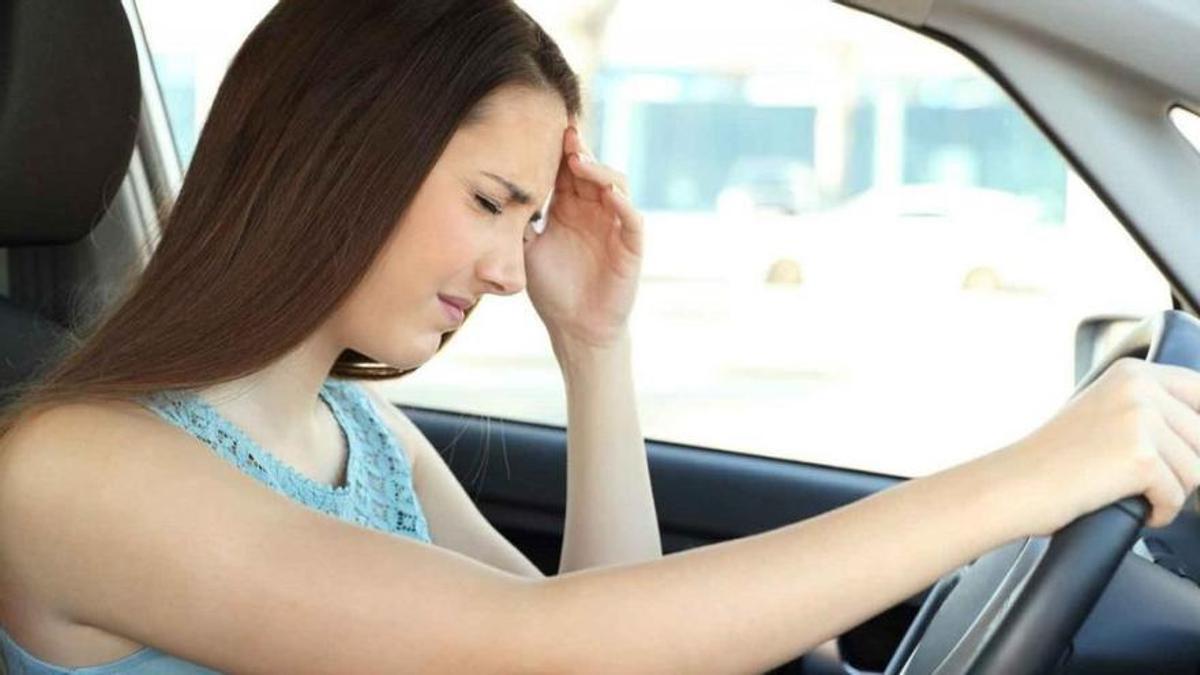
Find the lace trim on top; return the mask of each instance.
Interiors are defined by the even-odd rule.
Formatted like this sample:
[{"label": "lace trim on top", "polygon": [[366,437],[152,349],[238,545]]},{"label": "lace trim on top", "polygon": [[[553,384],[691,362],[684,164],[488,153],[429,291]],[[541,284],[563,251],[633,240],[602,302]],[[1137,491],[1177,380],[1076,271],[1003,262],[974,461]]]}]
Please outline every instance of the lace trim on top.
[{"label": "lace trim on top", "polygon": [[378,417],[372,401],[352,382],[328,378],[319,392],[337,420],[348,448],[345,484],[333,486],[315,480],[299,472],[262,447],[200,397],[184,390],[165,390],[145,395],[141,402],[170,422],[183,428],[209,445],[222,457],[272,489],[320,511],[368,527],[431,542],[426,521],[413,488],[411,470],[406,457],[390,430]]}]

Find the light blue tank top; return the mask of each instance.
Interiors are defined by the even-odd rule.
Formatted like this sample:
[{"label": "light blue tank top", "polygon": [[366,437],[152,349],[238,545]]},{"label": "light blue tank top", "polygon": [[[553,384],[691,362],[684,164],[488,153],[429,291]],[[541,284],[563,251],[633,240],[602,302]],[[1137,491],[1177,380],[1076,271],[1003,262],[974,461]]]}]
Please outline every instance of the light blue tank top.
[{"label": "light blue tank top", "polygon": [[[306,477],[255,443],[240,429],[197,396],[181,391],[161,391],[143,397],[139,402],[208,444],[217,454],[271,488],[307,506],[359,525],[431,543],[427,524],[413,488],[411,470],[406,457],[386,423],[381,420],[367,394],[351,381],[328,378],[319,393],[340,425],[348,450],[345,485],[331,486]],[[66,673],[93,675],[131,674],[136,675],[191,675],[217,672],[196,663],[185,661],[148,646],[115,661],[73,669],[45,662],[22,648],[0,626],[0,651],[7,675],[58,675]]]}]

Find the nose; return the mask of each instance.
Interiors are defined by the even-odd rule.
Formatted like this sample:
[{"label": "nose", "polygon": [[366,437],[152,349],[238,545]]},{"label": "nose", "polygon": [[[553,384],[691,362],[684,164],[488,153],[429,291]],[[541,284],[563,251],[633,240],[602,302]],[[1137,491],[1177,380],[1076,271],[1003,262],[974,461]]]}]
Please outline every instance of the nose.
[{"label": "nose", "polygon": [[478,275],[488,286],[488,292],[500,295],[511,295],[521,292],[525,287],[526,283],[524,257],[524,244],[521,238],[506,237],[503,241],[498,241],[480,261],[478,267]]}]

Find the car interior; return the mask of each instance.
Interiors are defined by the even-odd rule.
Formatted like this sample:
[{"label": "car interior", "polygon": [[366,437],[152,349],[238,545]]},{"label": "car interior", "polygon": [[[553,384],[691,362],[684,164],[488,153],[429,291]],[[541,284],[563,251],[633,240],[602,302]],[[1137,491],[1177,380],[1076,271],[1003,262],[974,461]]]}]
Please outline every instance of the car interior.
[{"label": "car interior", "polygon": [[[114,0],[81,3],[5,0],[0,6],[0,224],[3,295],[0,299],[0,384],[8,390],[44,369],[133,278],[152,251],[157,215],[179,177],[176,153],[155,123],[165,116],[148,55],[124,3]],[[1175,130],[1167,115],[1178,105],[1200,111],[1200,70],[1194,68],[1200,36],[1200,6],[1107,0],[1085,3],[972,0],[845,0],[843,4],[924,34],[969,57],[1004,88],[1111,209],[1172,285],[1175,309],[1158,316],[1120,317],[1137,328],[1115,349],[1087,356],[1077,370],[1080,387],[1120,355],[1200,367],[1200,324],[1194,320],[1200,289],[1200,189],[1200,155]],[[1195,674],[1200,671],[1200,518],[1193,501],[1168,528],[1142,528],[1139,507],[1132,499],[1082,520],[1050,539],[1027,540],[994,552],[774,672],[787,673],[991,673],[1014,672]],[[904,477],[648,438],[646,447],[665,554],[758,533],[828,512],[899,483]],[[405,404],[404,410],[445,457],[486,518],[547,575],[555,574],[562,543],[566,488],[566,431],[563,427]],[[1103,322],[1079,326],[1080,350],[1092,349]]]}]

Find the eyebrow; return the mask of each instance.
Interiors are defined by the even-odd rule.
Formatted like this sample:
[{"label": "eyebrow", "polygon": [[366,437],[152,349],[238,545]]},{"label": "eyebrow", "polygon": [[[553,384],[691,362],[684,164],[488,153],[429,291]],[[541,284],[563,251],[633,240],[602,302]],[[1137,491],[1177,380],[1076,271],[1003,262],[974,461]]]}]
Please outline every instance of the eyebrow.
[{"label": "eyebrow", "polygon": [[530,193],[524,190],[510,181],[502,177],[492,173],[484,171],[482,174],[495,180],[503,185],[509,192],[510,199],[522,205],[528,205],[533,203],[533,199]]}]

